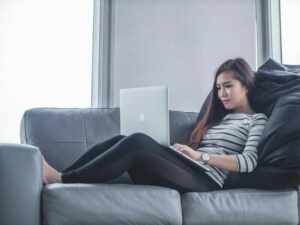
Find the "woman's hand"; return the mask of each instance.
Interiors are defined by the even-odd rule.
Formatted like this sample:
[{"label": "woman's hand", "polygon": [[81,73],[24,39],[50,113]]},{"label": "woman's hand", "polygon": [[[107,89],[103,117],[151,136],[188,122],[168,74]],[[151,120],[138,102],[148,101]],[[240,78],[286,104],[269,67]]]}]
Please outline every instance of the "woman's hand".
[{"label": "woman's hand", "polygon": [[[209,165],[217,167],[221,169],[227,170],[233,172],[237,172],[239,171],[238,166],[235,155],[225,155],[211,154],[211,158],[209,161]],[[201,154],[204,152],[197,151],[193,149],[186,145],[183,145],[175,143],[173,146],[177,151],[187,155],[188,156],[196,160],[201,161]]]},{"label": "woman's hand", "polygon": [[186,145],[179,144],[175,143],[173,146],[176,150],[196,160],[200,160],[201,158],[201,153],[196,151],[188,146]]}]

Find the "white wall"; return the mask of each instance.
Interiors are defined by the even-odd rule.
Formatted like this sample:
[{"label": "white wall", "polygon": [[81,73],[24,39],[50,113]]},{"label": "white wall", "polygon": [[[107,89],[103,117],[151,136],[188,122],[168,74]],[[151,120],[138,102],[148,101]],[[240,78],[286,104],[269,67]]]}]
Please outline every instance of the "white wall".
[{"label": "white wall", "polygon": [[93,0],[0,0],[0,142],[19,142],[19,133],[21,118],[25,110],[35,107],[91,107],[91,79],[92,57]]},{"label": "white wall", "polygon": [[212,85],[214,72],[219,64],[232,57],[242,56],[249,62],[254,70],[256,58],[255,0],[161,0],[157,1],[141,0],[114,0],[113,5],[112,38],[113,45],[112,50],[113,101],[115,106],[119,106],[119,88],[159,85],[168,85],[169,91],[170,109],[186,111],[199,111],[202,104]]}]

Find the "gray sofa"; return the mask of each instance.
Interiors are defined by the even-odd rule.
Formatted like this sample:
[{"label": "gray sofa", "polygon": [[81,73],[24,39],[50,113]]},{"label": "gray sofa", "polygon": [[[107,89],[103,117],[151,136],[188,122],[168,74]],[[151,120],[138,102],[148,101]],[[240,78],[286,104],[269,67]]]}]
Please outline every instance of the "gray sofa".
[{"label": "gray sofa", "polygon": [[[42,163],[40,151],[49,163],[58,170],[64,169],[78,158],[85,150],[103,139],[119,134],[119,108],[73,108],[69,109],[53,108],[35,108],[26,111],[23,116],[21,127],[21,144],[0,144],[0,225],[112,225],[135,224],[142,225],[177,224],[194,225],[209,224],[216,225],[220,224],[239,225],[247,224],[256,225],[295,225],[299,224],[299,213],[298,188],[289,188],[277,190],[268,190],[249,188],[231,189],[209,192],[193,192],[181,194],[172,189],[158,186],[142,185],[134,185],[127,173],[119,177],[102,184],[53,184],[42,186]],[[198,113],[192,112],[170,111],[170,128],[171,142],[186,143],[196,121]]]}]

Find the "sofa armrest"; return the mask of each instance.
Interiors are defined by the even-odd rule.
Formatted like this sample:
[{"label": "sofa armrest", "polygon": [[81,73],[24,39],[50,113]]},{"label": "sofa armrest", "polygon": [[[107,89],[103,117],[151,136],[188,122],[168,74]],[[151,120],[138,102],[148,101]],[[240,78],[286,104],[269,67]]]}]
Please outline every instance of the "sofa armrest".
[{"label": "sofa armrest", "polygon": [[10,225],[15,225],[19,224],[26,225],[40,225],[41,217],[41,191],[43,187],[42,178],[42,158],[39,149],[35,147],[27,145],[15,144],[0,144],[0,212],[1,224]]}]

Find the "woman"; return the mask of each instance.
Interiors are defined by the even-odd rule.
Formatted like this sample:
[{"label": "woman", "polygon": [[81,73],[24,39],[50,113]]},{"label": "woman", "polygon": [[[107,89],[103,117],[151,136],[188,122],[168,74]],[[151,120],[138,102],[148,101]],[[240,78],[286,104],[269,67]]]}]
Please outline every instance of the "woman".
[{"label": "woman", "polygon": [[105,140],[97,144],[88,150],[72,165],[60,173],[53,168],[44,160],[43,167],[44,171],[43,178],[45,184],[58,182],[67,183],[99,183],[116,177],[127,171],[135,183],[139,184],[158,185],[173,188],[181,192],[192,191],[209,191],[222,189],[224,181],[230,172],[251,172],[257,165],[258,157],[256,148],[268,119],[264,114],[255,112],[251,107],[249,102],[253,90],[255,78],[254,74],[248,63],[242,57],[225,61],[217,70],[215,74],[212,93],[208,107],[202,119],[198,121],[187,145],[175,143],[173,147],[178,151],[191,157],[196,160],[204,161],[211,170],[210,172],[195,172],[190,166],[188,162],[183,161],[170,151],[166,151],[162,146],[146,134],[136,133],[127,136],[119,135]]}]

